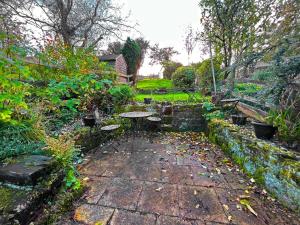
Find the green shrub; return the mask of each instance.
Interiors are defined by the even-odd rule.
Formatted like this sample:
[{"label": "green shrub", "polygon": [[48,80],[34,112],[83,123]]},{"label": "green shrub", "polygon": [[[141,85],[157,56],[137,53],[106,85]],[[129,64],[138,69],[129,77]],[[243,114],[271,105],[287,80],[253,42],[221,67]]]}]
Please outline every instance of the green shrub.
[{"label": "green shrub", "polygon": [[107,92],[112,96],[113,103],[114,105],[119,106],[127,104],[133,98],[134,94],[132,88],[127,85],[121,85],[113,87]]},{"label": "green shrub", "polygon": [[[199,86],[201,90],[202,94],[206,95],[210,93],[212,89],[213,81],[211,66],[211,60],[209,59],[207,59],[197,65],[196,73],[199,81]],[[216,80],[216,82],[221,79],[220,75],[221,67],[219,62],[215,59],[214,60],[214,68]]]},{"label": "green shrub", "polygon": [[267,121],[272,124],[276,127],[278,128],[279,138],[284,141],[289,142],[298,141],[299,143],[300,137],[300,121],[299,116],[295,118],[292,113],[290,109],[284,109],[286,110],[280,109],[282,110],[270,110],[268,114]]},{"label": "green shrub", "polygon": [[10,157],[18,156],[18,155],[30,153],[30,154],[35,153],[40,153],[38,154],[44,153],[42,149],[45,144],[41,141],[36,139],[33,134],[34,131],[31,124],[18,124],[12,125],[8,123],[0,123],[0,160]]},{"label": "green shrub", "polygon": [[274,73],[270,70],[267,69],[265,70],[256,71],[254,74],[253,72],[252,79],[262,81],[270,81],[275,79]]},{"label": "green shrub", "polygon": [[135,75],[137,72],[138,68],[138,64],[142,53],[141,54],[141,49],[138,43],[134,40],[128,37],[121,51],[121,52],[125,59],[128,67],[127,69],[127,73],[133,75]]},{"label": "green shrub", "polygon": [[76,149],[74,138],[65,134],[61,135],[56,138],[50,137],[51,136],[46,136],[45,140],[46,144],[45,150],[47,150],[60,164],[64,169],[66,173],[65,182],[67,188],[71,188],[75,190],[79,189],[81,185],[80,181],[77,179],[76,174],[76,170],[73,164],[73,163],[77,156],[78,158],[79,150],[77,147]]},{"label": "green shrub", "polygon": [[172,78],[173,84],[175,87],[182,88],[190,88],[194,87],[196,75],[195,77],[195,71],[193,67],[180,67],[173,73]]},{"label": "green shrub", "polygon": [[169,79],[169,81],[172,77],[172,75],[179,67],[183,66],[182,64],[177,62],[171,61],[164,61],[162,64],[164,69],[163,74],[163,78],[165,79]]},{"label": "green shrub", "polygon": [[217,109],[215,105],[211,102],[204,102],[202,105],[202,107],[204,111],[204,116],[207,121],[209,121],[215,119],[224,119],[224,113],[220,110]]}]

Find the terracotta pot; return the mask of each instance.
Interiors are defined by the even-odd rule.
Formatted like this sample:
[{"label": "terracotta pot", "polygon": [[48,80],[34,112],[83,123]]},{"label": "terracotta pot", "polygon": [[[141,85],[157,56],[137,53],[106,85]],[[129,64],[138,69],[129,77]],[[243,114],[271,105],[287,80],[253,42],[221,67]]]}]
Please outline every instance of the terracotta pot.
[{"label": "terracotta pot", "polygon": [[252,122],[252,124],[254,127],[256,137],[261,139],[265,139],[269,140],[270,139],[275,135],[277,128],[271,125],[263,123],[256,122]]},{"label": "terracotta pot", "polygon": [[233,124],[240,125],[245,125],[247,120],[247,117],[243,115],[233,115],[231,116]]}]

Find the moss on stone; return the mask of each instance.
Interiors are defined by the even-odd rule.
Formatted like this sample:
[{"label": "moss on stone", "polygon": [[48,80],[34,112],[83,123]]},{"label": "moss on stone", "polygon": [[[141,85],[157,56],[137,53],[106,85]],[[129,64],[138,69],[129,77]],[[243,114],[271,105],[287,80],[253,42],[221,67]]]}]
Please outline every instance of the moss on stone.
[{"label": "moss on stone", "polygon": [[11,189],[6,188],[2,187],[0,189],[1,202],[0,200],[0,211],[5,211],[6,208],[9,207],[12,201],[14,194]]},{"label": "moss on stone", "polygon": [[300,155],[294,152],[291,152],[277,146],[273,145],[268,142],[254,138],[243,136],[242,132],[239,132],[240,128],[223,120],[216,119],[209,122],[208,127],[208,134],[209,140],[220,146],[226,154],[230,156],[249,176],[254,177],[257,182],[262,185],[277,198],[283,203],[296,211],[300,212],[300,186],[299,188],[300,180],[300,163],[298,160]]}]

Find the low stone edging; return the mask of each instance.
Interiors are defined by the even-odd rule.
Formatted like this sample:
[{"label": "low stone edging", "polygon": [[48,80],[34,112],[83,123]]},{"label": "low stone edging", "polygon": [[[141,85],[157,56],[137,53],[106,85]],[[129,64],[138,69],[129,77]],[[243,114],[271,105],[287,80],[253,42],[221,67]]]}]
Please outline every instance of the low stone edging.
[{"label": "low stone edging", "polygon": [[227,153],[233,160],[241,166],[248,175],[253,177],[257,182],[262,185],[281,202],[288,207],[300,213],[300,154],[273,145],[269,142],[254,138],[247,137],[240,132],[239,131],[239,127],[222,120],[214,120],[208,123],[208,134],[210,140],[221,147],[223,151]]}]

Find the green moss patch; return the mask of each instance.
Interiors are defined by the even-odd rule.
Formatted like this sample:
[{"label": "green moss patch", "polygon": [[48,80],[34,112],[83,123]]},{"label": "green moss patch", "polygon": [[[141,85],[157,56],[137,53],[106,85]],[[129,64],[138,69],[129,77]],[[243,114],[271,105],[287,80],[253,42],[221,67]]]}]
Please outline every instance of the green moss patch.
[{"label": "green moss patch", "polygon": [[300,154],[295,152],[289,151],[274,145],[269,142],[250,137],[242,134],[239,127],[222,120],[212,120],[208,126],[209,137],[211,141],[219,145],[234,161],[240,165],[249,176],[254,177],[257,182],[262,185],[277,198],[277,199],[290,208],[296,211],[300,212],[300,161],[299,163]]}]

